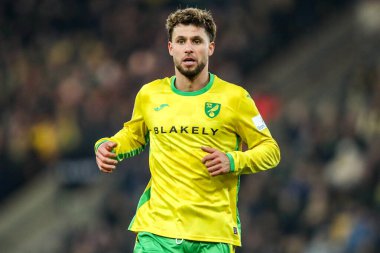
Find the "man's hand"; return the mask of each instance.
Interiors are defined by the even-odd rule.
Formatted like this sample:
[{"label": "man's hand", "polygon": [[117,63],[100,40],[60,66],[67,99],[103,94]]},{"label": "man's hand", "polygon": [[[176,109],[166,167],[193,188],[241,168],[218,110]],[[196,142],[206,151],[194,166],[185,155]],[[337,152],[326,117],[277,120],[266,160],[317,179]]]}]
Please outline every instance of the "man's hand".
[{"label": "man's hand", "polygon": [[205,165],[211,176],[215,176],[223,174],[226,174],[230,172],[230,162],[226,154],[214,148],[202,146],[201,149],[210,154],[208,154],[202,159],[202,163],[205,164]]},{"label": "man's hand", "polygon": [[108,142],[102,143],[98,148],[96,154],[96,161],[99,168],[102,172],[110,173],[115,169],[118,162],[116,159],[116,155],[112,151],[117,145],[116,143],[109,141]]}]

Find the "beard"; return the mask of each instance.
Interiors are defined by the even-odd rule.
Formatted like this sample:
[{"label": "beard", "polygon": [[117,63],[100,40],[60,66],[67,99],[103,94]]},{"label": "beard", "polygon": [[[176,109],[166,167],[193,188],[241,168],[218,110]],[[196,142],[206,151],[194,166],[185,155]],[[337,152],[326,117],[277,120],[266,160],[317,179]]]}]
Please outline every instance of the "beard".
[{"label": "beard", "polygon": [[203,69],[205,68],[206,64],[205,62],[201,62],[193,69],[186,69],[181,66],[181,64],[175,63],[175,67],[177,68],[179,72],[190,80],[194,80]]}]

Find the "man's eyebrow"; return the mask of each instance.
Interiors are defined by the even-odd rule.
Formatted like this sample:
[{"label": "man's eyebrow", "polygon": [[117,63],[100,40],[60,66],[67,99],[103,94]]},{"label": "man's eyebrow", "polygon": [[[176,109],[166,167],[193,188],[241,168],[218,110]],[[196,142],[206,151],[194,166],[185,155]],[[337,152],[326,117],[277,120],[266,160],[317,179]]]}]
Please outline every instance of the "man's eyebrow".
[{"label": "man's eyebrow", "polygon": [[202,40],[204,39],[200,36],[197,35],[190,38],[193,40],[195,39]]},{"label": "man's eyebrow", "polygon": [[[197,35],[196,35],[194,36],[189,37],[191,40],[196,40],[194,39],[203,40],[203,39],[201,36]],[[175,37],[176,40],[181,39],[187,39],[188,37],[182,35],[179,35]]]}]

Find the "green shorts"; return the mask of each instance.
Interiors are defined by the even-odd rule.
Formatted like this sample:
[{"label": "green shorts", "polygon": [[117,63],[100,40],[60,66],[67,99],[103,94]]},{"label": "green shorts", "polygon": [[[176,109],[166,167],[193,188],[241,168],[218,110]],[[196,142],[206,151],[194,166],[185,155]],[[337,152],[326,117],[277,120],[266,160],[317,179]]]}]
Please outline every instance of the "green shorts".
[{"label": "green shorts", "polygon": [[180,239],[176,239],[159,236],[151,233],[145,232],[139,232],[137,236],[136,241],[135,247],[133,253],[235,253],[234,246],[224,243],[203,242],[186,240]]}]

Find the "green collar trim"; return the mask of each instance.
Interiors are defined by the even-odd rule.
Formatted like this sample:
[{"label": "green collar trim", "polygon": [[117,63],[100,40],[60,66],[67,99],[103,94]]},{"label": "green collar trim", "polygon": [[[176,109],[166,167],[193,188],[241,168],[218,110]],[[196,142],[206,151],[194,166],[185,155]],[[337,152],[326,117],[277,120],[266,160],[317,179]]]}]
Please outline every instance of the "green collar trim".
[{"label": "green collar trim", "polygon": [[184,96],[195,96],[200,95],[206,92],[212,87],[214,80],[214,74],[210,73],[209,74],[209,81],[206,86],[196,91],[188,91],[190,92],[182,91],[180,90],[175,87],[175,83],[176,77],[174,76],[171,77],[171,88],[173,92],[179,95]]}]

